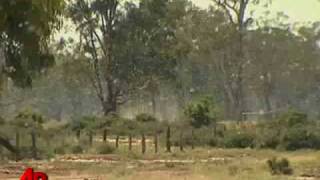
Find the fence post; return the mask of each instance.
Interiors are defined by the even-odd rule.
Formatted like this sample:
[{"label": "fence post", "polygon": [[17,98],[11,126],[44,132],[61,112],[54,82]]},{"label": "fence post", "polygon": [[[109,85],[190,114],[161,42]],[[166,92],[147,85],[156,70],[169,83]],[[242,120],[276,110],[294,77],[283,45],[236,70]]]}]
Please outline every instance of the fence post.
[{"label": "fence post", "polygon": [[132,135],[130,133],[129,138],[129,151],[132,151]]},{"label": "fence post", "polygon": [[155,133],[154,138],[154,147],[155,145],[154,149],[155,147],[155,153],[158,153],[158,133]]},{"label": "fence post", "polygon": [[183,142],[183,133],[181,130],[180,135],[180,143],[179,141],[180,151],[183,152],[184,151]]},{"label": "fence post", "polygon": [[108,133],[106,128],[105,130],[104,128],[103,135],[103,142],[107,142],[107,133]]},{"label": "fence post", "polygon": [[145,154],[146,150],[146,142],[145,135],[146,134],[142,133],[142,138],[141,142],[142,146],[142,154]]},{"label": "fence post", "polygon": [[115,142],[116,148],[119,148],[119,135],[116,136],[116,141]]},{"label": "fence post", "polygon": [[191,132],[191,145],[192,151],[195,147],[194,146],[194,129],[192,129]]},{"label": "fence post", "polygon": [[166,150],[167,152],[171,152],[171,140],[170,142],[171,136],[171,131],[170,126],[169,124],[167,128],[166,139]]}]

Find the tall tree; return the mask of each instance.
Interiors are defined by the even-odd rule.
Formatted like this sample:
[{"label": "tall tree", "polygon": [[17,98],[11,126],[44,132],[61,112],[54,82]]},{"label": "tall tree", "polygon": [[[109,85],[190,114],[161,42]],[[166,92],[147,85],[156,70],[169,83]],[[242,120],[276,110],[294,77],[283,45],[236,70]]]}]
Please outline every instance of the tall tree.
[{"label": "tall tree", "polygon": [[[53,64],[55,58],[49,53],[48,43],[53,32],[61,27],[61,16],[62,18],[65,3],[64,0],[35,0],[31,1],[21,0],[4,0],[0,2],[0,50],[3,55],[1,62],[3,70],[0,72],[4,73],[12,79],[17,86],[24,87],[31,86],[33,75],[38,74],[45,68]],[[3,138],[0,137],[1,141],[0,144],[12,150],[12,147],[8,146],[10,143]],[[1,82],[2,86],[5,83]],[[0,79],[4,80],[5,78]]]},{"label": "tall tree", "polygon": [[71,3],[70,8],[69,7],[71,18],[76,25],[81,37],[79,38],[84,40],[84,50],[89,56],[87,57],[88,65],[92,73],[90,77],[92,84],[101,103],[104,114],[107,115],[113,112],[117,112],[119,104],[124,103],[119,99],[123,94],[123,87],[124,83],[118,75],[118,62],[119,60],[115,52],[117,48],[118,26],[120,20],[123,16],[119,9],[119,0],[96,0],[92,1],[81,0]]},{"label": "tall tree", "polygon": [[[228,18],[230,23],[233,28],[233,36],[234,40],[231,45],[232,53],[224,52],[224,59],[220,65],[221,69],[221,73],[223,73],[226,80],[224,84],[225,92],[225,102],[230,104],[230,113],[234,119],[241,120],[242,118],[242,113],[246,110],[245,106],[246,106],[244,95],[244,69],[246,61],[244,51],[244,38],[246,30],[248,25],[252,20],[251,18],[247,18],[246,14],[250,0],[212,0],[216,5],[221,8]],[[255,2],[254,0],[250,2]]]},{"label": "tall tree", "polygon": [[5,62],[6,66],[5,71],[8,76],[12,78],[17,85],[23,87],[30,86],[32,81],[32,76],[37,72],[39,73],[40,71],[54,63],[54,58],[49,51],[48,45],[50,37],[54,31],[61,27],[61,19],[64,8],[64,0],[35,0],[31,1],[21,0],[4,0],[0,2],[0,16],[1,14],[0,23],[0,48],[4,53]]}]

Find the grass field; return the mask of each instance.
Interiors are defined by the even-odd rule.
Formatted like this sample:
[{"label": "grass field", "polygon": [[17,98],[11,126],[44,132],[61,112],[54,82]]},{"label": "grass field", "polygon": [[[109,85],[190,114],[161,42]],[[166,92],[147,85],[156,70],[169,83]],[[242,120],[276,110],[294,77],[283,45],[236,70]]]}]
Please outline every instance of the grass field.
[{"label": "grass field", "polygon": [[[269,150],[233,149],[216,149],[202,148],[204,149],[188,150],[185,152],[161,153],[156,155],[151,153],[143,156],[137,152],[135,153],[128,153],[123,150],[113,155],[71,155],[59,156],[49,161],[41,161],[35,162],[26,161],[17,163],[11,162],[2,162],[0,166],[0,180],[16,180],[26,167],[34,167],[36,171],[42,171],[48,173],[50,180],[65,180],[69,179],[78,180],[138,180],[142,179],[151,180],[271,180],[304,179],[308,180],[320,178],[320,152],[307,150],[292,152],[280,152]],[[293,175],[287,176],[272,176],[269,170],[266,161],[274,157],[283,157],[289,160],[294,171]]]}]

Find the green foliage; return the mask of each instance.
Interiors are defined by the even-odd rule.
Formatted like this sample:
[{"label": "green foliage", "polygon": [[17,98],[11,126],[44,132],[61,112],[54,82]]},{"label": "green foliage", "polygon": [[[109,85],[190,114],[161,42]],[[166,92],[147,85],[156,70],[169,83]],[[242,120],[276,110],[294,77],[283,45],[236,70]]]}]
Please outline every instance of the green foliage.
[{"label": "green foliage", "polygon": [[43,124],[45,123],[46,119],[40,114],[30,109],[25,109],[27,110],[22,111],[17,115],[16,115],[14,120],[11,123],[11,124],[16,130],[21,129],[28,130],[32,130],[34,129],[39,131],[39,130],[43,129]]},{"label": "green foliage", "polygon": [[137,123],[137,128],[138,128],[140,133],[150,133],[152,134],[159,131],[160,124],[158,120],[153,116],[148,114],[142,113],[143,114],[138,114],[135,119]]},{"label": "green foliage", "polygon": [[157,121],[157,119],[153,116],[149,114],[143,113],[142,114],[138,114],[136,117],[136,121],[140,123],[153,123]]},{"label": "green foliage", "polygon": [[61,23],[61,19],[65,4],[64,0],[37,0],[29,1],[13,0],[9,1],[5,0],[6,1],[0,1],[0,32],[1,46],[3,46],[6,59],[6,74],[11,77],[17,85],[23,87],[30,86],[32,81],[31,78],[35,71],[39,73],[42,69],[46,68],[54,63],[54,57],[49,53],[48,44],[50,37],[56,29],[60,29]]},{"label": "green foliage", "polygon": [[75,145],[71,147],[71,153],[74,154],[80,154],[84,153],[84,147],[80,145]]},{"label": "green foliage", "polygon": [[319,133],[317,129],[315,130],[309,125],[300,124],[293,127],[288,130],[283,140],[282,145],[287,150],[310,149],[320,149],[320,137]]},{"label": "green foliage", "polygon": [[114,134],[119,135],[128,135],[129,133],[133,134],[136,133],[138,126],[137,122],[134,121],[129,119],[124,118],[117,116],[116,115],[116,119],[112,122],[111,129]]},{"label": "green foliage", "polygon": [[228,134],[227,134],[225,138],[223,140],[224,147],[229,148],[243,148],[254,147],[255,143],[255,137],[251,134],[244,132],[232,132]]},{"label": "green foliage", "polygon": [[111,144],[102,144],[98,146],[96,151],[97,151],[98,154],[110,154],[114,153],[116,149],[114,148],[116,147],[109,145]]},{"label": "green foliage", "polygon": [[282,142],[282,138],[286,132],[285,128],[281,126],[279,120],[273,120],[265,122],[260,122],[258,125],[257,131],[256,146],[260,148],[268,148],[275,149],[279,147]]},{"label": "green foliage", "polygon": [[187,106],[184,113],[189,118],[191,126],[192,126],[195,128],[200,128],[204,126],[208,126],[216,121],[216,119],[214,115],[212,113],[213,108],[212,105],[208,99],[203,99],[198,102],[196,102]]},{"label": "green foliage", "polygon": [[260,123],[258,126],[258,130],[257,137],[256,141],[257,147],[268,148],[277,148],[289,150],[308,149],[320,149],[320,135],[318,131],[318,124],[315,122],[307,119],[307,116],[303,113],[293,111],[289,111],[276,120]]},{"label": "green foliage", "polygon": [[286,123],[288,127],[292,127],[296,125],[302,125],[308,123],[308,118],[307,114],[299,112],[293,110],[289,110],[287,113],[283,114],[281,118],[280,117],[280,121],[282,121]]},{"label": "green foliage", "polygon": [[94,132],[97,128],[98,130],[99,125],[97,117],[93,116],[84,116],[84,117],[73,119],[68,125],[71,130],[76,132],[84,130],[85,132],[89,134]]},{"label": "green foliage", "polygon": [[65,146],[59,146],[55,148],[54,149],[54,153],[59,155],[63,155],[67,153],[67,148],[69,147]]},{"label": "green foliage", "polygon": [[290,163],[288,159],[284,158],[283,158],[279,160],[276,158],[272,158],[267,161],[267,164],[272,175],[291,175],[293,174],[293,170],[290,166]]}]

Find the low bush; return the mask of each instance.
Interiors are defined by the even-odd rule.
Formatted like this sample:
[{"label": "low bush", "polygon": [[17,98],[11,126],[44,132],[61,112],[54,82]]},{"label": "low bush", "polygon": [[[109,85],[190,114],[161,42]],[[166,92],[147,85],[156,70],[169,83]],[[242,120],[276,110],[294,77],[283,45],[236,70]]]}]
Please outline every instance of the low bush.
[{"label": "low bush", "polygon": [[312,130],[312,128],[304,125],[296,125],[288,130],[283,140],[283,145],[286,150],[290,150],[307,149],[320,149],[320,137],[318,133]]},{"label": "low bush", "polygon": [[54,149],[54,153],[57,154],[62,155],[67,153],[67,148],[69,147],[63,146],[59,146],[55,148]]},{"label": "low bush", "polygon": [[296,125],[302,125],[306,123],[307,123],[308,119],[308,118],[307,114],[296,111],[291,110],[289,111],[283,115],[282,116],[280,119],[280,121],[285,121],[287,125],[287,127],[292,127]]},{"label": "low bush", "polygon": [[38,152],[39,159],[50,159],[55,157],[55,154],[53,149],[47,148],[42,148],[44,149],[40,149]]},{"label": "low bush", "polygon": [[278,119],[277,121],[273,120],[274,121],[263,122],[259,123],[258,126],[258,131],[256,139],[256,147],[261,148],[266,148],[275,149],[279,147],[281,143],[281,139],[282,139],[284,132],[285,134],[285,129],[282,129],[279,125]]},{"label": "low bush", "polygon": [[72,146],[71,149],[71,153],[76,154],[80,154],[84,153],[84,148],[83,147],[79,145],[74,145],[76,146]]},{"label": "low bush", "polygon": [[109,144],[102,144],[98,146],[97,149],[97,153],[100,154],[110,154],[114,153],[116,149],[112,146]]},{"label": "low bush", "polygon": [[254,143],[255,139],[254,136],[248,133],[243,132],[239,133],[241,132],[237,133],[231,133],[226,136],[223,140],[224,147],[229,148],[243,148],[254,147]]},{"label": "low bush", "polygon": [[314,121],[308,120],[305,114],[294,111],[289,111],[276,120],[265,122],[259,123],[257,137],[256,141],[257,147],[274,149],[278,148],[286,150],[311,149],[320,149],[320,142],[319,125]]},{"label": "low bush", "polygon": [[175,164],[172,162],[165,162],[165,167],[170,169],[175,168]]},{"label": "low bush", "polygon": [[293,170],[290,166],[290,162],[285,158],[283,158],[279,160],[276,158],[272,158],[267,161],[267,164],[269,168],[271,174],[274,175],[291,175],[293,174]]}]

